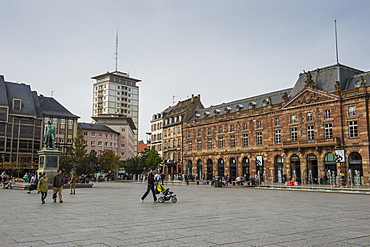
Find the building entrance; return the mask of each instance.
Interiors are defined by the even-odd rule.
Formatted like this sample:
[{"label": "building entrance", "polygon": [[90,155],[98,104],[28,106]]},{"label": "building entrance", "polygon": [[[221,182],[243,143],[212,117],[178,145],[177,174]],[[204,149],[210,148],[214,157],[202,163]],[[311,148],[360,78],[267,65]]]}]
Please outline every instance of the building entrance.
[{"label": "building entrance", "polygon": [[360,154],[356,152],[354,152],[349,155],[349,181],[351,185],[364,185],[363,176],[362,162],[362,158]]},{"label": "building entrance", "polygon": [[207,162],[207,167],[206,172],[207,176],[207,180],[212,180],[213,178],[213,161],[210,159],[208,159]]},{"label": "building entrance", "polygon": [[199,160],[197,162],[197,179],[199,180],[203,180],[202,167],[202,162],[203,161]]},{"label": "building entrance", "polygon": [[192,161],[189,160],[188,162],[187,169],[187,175],[191,176],[192,174]]},{"label": "building entrance", "polygon": [[294,179],[294,182],[301,182],[301,173],[300,164],[300,160],[298,155],[292,155],[290,159],[290,178],[291,180]]},{"label": "building entrance", "polygon": [[224,161],[223,159],[219,159],[218,162],[218,174],[216,175],[220,176],[224,176]]},{"label": "building entrance", "polygon": [[322,183],[326,184],[330,184],[333,185],[337,184],[337,171],[336,166],[335,155],[332,153],[327,153],[324,159],[325,172]]},{"label": "building entrance", "polygon": [[274,178],[275,182],[282,183],[286,182],[284,181],[283,180],[283,158],[279,155],[275,157],[274,168]]},{"label": "building entrance", "polygon": [[235,158],[231,158],[230,161],[230,179],[231,181],[235,181],[235,180],[237,176],[236,160]]},{"label": "building entrance", "polygon": [[242,161],[242,173],[243,177],[245,174],[248,181],[249,181],[250,175],[250,171],[249,167],[250,169],[249,159],[245,157],[244,157]]},{"label": "building entrance", "polygon": [[311,153],[307,157],[307,177],[306,177],[308,185],[309,184],[317,184],[318,182],[318,164],[316,155],[315,155]]}]

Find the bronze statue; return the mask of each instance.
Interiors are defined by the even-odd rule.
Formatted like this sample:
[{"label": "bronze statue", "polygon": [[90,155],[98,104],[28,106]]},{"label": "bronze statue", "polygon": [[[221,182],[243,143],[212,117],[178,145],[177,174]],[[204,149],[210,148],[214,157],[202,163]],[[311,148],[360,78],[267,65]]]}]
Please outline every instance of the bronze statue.
[{"label": "bronze statue", "polygon": [[44,149],[55,149],[54,143],[55,141],[55,128],[53,124],[52,125],[51,120],[48,120],[48,124],[46,126],[45,124],[44,133]]}]

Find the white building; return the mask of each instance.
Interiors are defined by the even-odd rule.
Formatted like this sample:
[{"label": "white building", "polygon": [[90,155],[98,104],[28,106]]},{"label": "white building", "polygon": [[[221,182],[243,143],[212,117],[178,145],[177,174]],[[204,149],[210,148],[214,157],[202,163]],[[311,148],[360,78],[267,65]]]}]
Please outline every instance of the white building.
[{"label": "white building", "polygon": [[[115,118],[114,123],[121,117],[127,124],[127,118],[131,118],[134,126],[129,132],[133,131],[134,135],[134,148],[135,154],[137,153],[139,110],[139,88],[136,84],[142,80],[132,78],[126,73],[118,71],[113,72],[108,72],[91,78],[96,80],[93,86],[93,103],[92,114],[93,119],[103,116],[105,119],[110,116]],[[128,131],[125,128],[119,128],[122,130]],[[127,133],[121,133],[121,135],[126,135]],[[109,124],[106,125],[114,129]],[[106,124],[104,122],[100,122],[101,124]],[[129,124],[128,126],[133,126]]]}]

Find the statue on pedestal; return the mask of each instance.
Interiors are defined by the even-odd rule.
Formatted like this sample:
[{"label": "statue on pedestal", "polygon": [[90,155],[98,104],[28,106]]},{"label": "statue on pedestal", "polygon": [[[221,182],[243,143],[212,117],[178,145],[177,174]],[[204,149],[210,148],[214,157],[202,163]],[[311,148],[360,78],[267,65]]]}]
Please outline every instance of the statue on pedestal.
[{"label": "statue on pedestal", "polygon": [[44,148],[42,149],[56,149],[54,144],[55,142],[55,128],[53,124],[52,125],[51,120],[48,120],[48,124],[45,126],[44,131]]}]

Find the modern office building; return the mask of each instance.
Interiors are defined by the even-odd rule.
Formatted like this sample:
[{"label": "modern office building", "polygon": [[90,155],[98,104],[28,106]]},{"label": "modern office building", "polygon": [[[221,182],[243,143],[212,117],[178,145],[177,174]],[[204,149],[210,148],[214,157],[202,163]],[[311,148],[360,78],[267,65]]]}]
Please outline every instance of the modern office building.
[{"label": "modern office building", "polygon": [[41,150],[43,146],[43,130],[48,121],[51,120],[55,127],[56,131],[55,147],[66,153],[72,148],[72,139],[76,136],[77,128],[77,120],[79,117],[73,114],[52,97],[38,96],[36,91],[32,91],[30,85],[5,81],[4,76],[0,75],[0,154],[2,159],[2,163],[8,162],[22,165],[23,164],[38,163],[38,155],[37,151]]},{"label": "modern office building", "polygon": [[[97,80],[93,85],[93,97],[92,118],[94,119],[97,117],[104,116],[105,120],[109,116],[114,117],[114,121],[117,125],[117,121],[122,118],[124,126],[127,118],[131,118],[135,127],[132,130],[134,134],[134,153],[137,154],[138,138],[139,112],[139,87],[137,85],[141,80],[130,77],[127,73],[117,71],[113,72],[108,72],[91,78]],[[127,127],[131,127],[130,123]],[[112,126],[107,125],[107,126],[112,128]],[[125,133],[120,132],[121,135]]]},{"label": "modern office building", "polygon": [[292,180],[301,183],[315,183],[338,184],[342,186],[357,185],[369,185],[370,179],[370,104],[369,100],[370,90],[370,73],[339,64],[299,74],[300,75],[294,87],[197,110],[189,121],[183,122],[183,155],[184,173],[202,178],[211,179],[215,176],[229,175],[232,181],[238,176],[258,177],[262,180],[281,183]]}]

